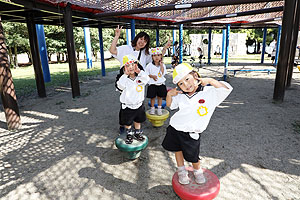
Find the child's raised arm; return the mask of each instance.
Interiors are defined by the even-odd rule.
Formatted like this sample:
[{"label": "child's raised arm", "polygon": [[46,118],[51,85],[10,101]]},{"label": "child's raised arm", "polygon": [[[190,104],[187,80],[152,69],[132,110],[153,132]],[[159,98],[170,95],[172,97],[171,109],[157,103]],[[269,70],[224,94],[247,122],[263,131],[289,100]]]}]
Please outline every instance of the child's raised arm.
[{"label": "child's raised arm", "polygon": [[226,85],[221,82],[216,80],[212,78],[199,78],[200,82],[201,80],[201,85],[204,86],[208,85],[209,84],[215,87],[216,88],[225,87],[223,88],[229,89]]},{"label": "child's raised arm", "polygon": [[182,91],[177,90],[177,86],[176,88],[174,88],[169,91],[168,92],[166,98],[166,106],[170,107],[170,106],[172,102],[172,98],[173,96],[177,96],[179,94],[177,93],[182,93]]}]

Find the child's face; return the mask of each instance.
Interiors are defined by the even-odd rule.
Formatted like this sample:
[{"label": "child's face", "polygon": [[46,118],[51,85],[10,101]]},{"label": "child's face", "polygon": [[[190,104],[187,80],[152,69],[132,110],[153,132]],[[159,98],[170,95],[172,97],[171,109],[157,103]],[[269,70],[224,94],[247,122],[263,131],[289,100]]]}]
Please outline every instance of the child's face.
[{"label": "child's face", "polygon": [[135,63],[131,63],[133,64],[129,64],[125,65],[126,68],[130,76],[131,75],[135,73],[135,68],[137,64]]},{"label": "child's face", "polygon": [[153,58],[154,63],[159,63],[162,59],[162,55],[160,54],[158,55],[152,55],[152,60]]},{"label": "child's face", "polygon": [[196,79],[195,78],[193,74],[187,74],[186,76],[181,79],[178,83],[178,85],[183,92],[190,93],[196,91],[196,90],[198,86],[197,87],[198,80]]}]

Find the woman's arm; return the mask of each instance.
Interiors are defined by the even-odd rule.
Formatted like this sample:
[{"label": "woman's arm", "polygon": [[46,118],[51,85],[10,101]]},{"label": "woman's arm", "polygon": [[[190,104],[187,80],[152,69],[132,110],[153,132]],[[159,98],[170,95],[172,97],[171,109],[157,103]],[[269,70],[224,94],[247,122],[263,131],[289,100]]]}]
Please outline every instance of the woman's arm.
[{"label": "woman's arm", "polygon": [[122,30],[122,26],[120,27],[119,28],[119,24],[115,31],[115,36],[109,49],[110,53],[114,55],[117,55],[118,51],[117,53],[117,43],[120,36],[121,30]]}]

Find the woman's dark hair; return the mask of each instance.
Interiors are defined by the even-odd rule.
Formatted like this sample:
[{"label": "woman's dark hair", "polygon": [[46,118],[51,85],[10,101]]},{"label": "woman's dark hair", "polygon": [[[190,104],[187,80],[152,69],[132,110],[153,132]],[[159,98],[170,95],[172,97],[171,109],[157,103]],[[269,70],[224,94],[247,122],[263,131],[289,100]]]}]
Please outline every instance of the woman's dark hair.
[{"label": "woman's dark hair", "polygon": [[132,39],[131,45],[132,43],[132,47],[135,47],[139,38],[144,38],[147,42],[144,48],[142,48],[146,50],[145,51],[146,55],[149,55],[150,37],[146,32],[139,32],[135,37],[133,41]]}]

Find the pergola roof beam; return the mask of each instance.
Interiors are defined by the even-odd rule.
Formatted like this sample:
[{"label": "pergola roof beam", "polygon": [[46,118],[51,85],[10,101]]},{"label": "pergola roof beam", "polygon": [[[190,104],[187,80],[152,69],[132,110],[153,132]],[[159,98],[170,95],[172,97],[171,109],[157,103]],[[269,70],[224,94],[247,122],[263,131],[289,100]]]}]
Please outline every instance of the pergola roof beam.
[{"label": "pergola roof beam", "polygon": [[274,12],[283,11],[283,6],[279,6],[281,7],[275,7],[263,9],[247,11],[243,12],[234,13],[222,15],[218,15],[209,17],[198,18],[176,22],[173,24],[183,24],[195,22],[206,21],[218,19],[229,18],[244,16],[251,15],[267,13]]},{"label": "pergola roof beam", "polygon": [[218,6],[237,5],[241,4],[258,3],[264,2],[279,1],[277,0],[217,0],[213,1],[199,1],[194,3],[178,4],[170,4],[162,6],[151,7],[147,8],[143,8],[133,9],[124,11],[110,12],[106,12],[94,14],[100,18],[107,17],[111,17],[127,15],[135,14],[148,13],[165,11],[178,10],[189,9],[196,8],[211,7]]}]

